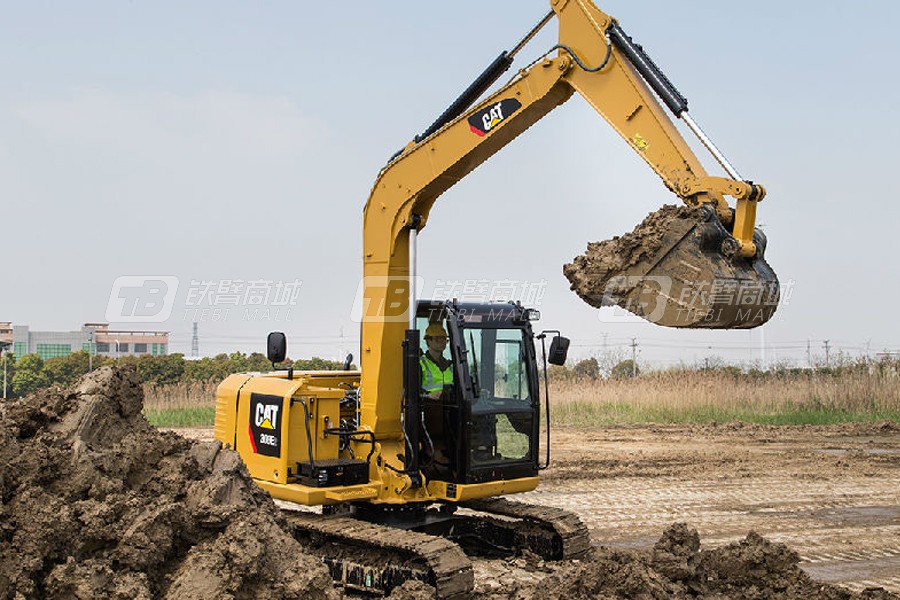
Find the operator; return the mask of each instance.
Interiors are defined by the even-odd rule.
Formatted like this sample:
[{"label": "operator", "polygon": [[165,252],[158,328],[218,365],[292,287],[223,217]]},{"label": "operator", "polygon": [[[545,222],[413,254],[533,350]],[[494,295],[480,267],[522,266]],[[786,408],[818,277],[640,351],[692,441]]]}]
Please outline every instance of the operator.
[{"label": "operator", "polygon": [[422,372],[422,386],[425,396],[431,399],[439,399],[445,385],[453,384],[453,373],[452,362],[444,357],[443,353],[448,343],[448,336],[446,331],[440,323],[432,323],[426,329],[424,339],[428,349],[420,357],[420,364]]}]

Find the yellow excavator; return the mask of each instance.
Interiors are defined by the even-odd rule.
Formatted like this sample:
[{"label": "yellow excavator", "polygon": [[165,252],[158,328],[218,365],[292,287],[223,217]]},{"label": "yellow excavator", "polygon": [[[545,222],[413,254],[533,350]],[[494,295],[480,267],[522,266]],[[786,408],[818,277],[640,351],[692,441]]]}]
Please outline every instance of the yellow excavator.
[{"label": "yellow excavator", "polygon": [[[733,310],[708,297],[702,318],[682,318],[679,289],[703,279],[777,287],[777,279],[762,257],[766,239],[754,228],[757,203],[766,195],[762,186],[743,180],[689,116],[685,99],[619,23],[588,0],[551,0],[551,11],[511,51],[502,53],[426,131],[396,153],[378,175],[364,211],[360,370],[351,370],[351,356],[342,371],[296,372],[291,369],[229,376],[218,388],[214,437],[240,454],[255,481],[278,501],[323,509],[285,512],[297,538],[328,565],[335,580],[347,588],[385,594],[407,579],[420,579],[435,587],[439,598],[464,598],[472,592],[473,572],[468,555],[497,556],[528,550],[550,560],[579,557],[590,547],[588,532],[574,513],[501,498],[535,489],[550,458],[546,364],[564,364],[569,341],[557,332],[534,332],[539,312],[518,303],[465,303],[416,298],[416,243],[437,197],[576,92],[601,114],[693,213],[659,234],[656,255],[633,260],[623,273],[630,294],[663,296],[658,323],[671,326],[732,328],[757,325],[771,317]],[[515,74],[510,82],[480,101],[537,31],[555,19],[559,27],[558,43]],[[426,330],[447,335],[447,373],[439,393],[424,393]],[[693,131],[724,167],[728,177],[709,176],[663,109],[663,103]],[[269,335],[268,355],[274,366],[286,358],[286,337],[278,332]],[[654,284],[661,276],[678,279],[664,294]],[[541,449],[541,397],[543,392],[547,436]]]}]

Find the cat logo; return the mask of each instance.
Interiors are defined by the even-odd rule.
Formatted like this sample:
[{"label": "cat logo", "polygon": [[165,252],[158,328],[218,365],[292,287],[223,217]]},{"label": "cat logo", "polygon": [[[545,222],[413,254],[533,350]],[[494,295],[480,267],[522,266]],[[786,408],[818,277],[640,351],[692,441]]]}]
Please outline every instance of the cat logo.
[{"label": "cat logo", "polygon": [[266,456],[276,457],[280,456],[281,427],[280,416],[284,400],[281,396],[252,393],[250,400],[250,419],[248,431],[251,446],[254,453]]},{"label": "cat logo", "polygon": [[469,117],[468,121],[471,131],[480,137],[484,137],[494,129],[497,125],[501,123],[521,107],[521,103],[514,99],[506,99],[491,105]]},{"label": "cat logo", "polygon": [[273,430],[276,428],[278,418],[279,406],[273,405],[266,405],[261,403],[256,405],[255,423],[257,427]]}]

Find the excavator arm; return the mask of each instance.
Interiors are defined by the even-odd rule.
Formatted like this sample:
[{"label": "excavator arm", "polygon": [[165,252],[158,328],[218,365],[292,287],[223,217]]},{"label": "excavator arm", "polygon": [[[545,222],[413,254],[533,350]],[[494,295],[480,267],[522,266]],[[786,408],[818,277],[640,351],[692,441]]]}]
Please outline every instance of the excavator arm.
[{"label": "excavator arm", "polygon": [[[703,207],[705,222],[672,233],[664,241],[660,257],[654,257],[633,271],[639,275],[659,274],[679,244],[695,243],[720,256],[712,260],[729,263],[725,271],[731,276],[746,273],[772,281],[754,233],[756,205],[766,195],[763,187],[741,179],[697,127],[698,134],[731,176],[711,177],[685,142],[656,95],[693,129],[697,126],[687,115],[687,102],[612,17],[602,12],[589,0],[551,0],[552,11],[539,26],[556,17],[559,24],[559,43],[487,98],[468,109],[473,99],[491,84],[511,61],[505,52],[431,128],[395,155],[378,176],[364,210],[364,266],[362,320],[362,421],[373,426],[376,435],[399,435],[404,334],[412,322],[410,308],[414,298],[414,237],[426,226],[433,203],[444,192],[558,106],[578,92],[656,172],[667,187],[688,206]],[[747,327],[731,314],[711,321],[659,322],[676,326]],[[725,197],[735,198],[735,209],[730,207]]]}]

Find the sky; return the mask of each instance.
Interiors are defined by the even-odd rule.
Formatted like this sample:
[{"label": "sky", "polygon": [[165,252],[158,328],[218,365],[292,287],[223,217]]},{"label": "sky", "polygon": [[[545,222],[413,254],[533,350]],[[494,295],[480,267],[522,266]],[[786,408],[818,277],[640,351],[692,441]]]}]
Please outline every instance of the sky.
[{"label": "sky", "polygon": [[[549,9],[546,1],[371,2],[85,1],[76,3],[0,2],[0,243],[7,252],[0,288],[0,319],[40,330],[76,330],[85,322],[105,321],[111,292],[122,276],[166,276],[178,280],[170,317],[161,323],[114,322],[113,327],[171,331],[170,352],[190,352],[192,321],[199,321],[200,353],[263,351],[268,330],[288,333],[290,355],[335,358],[357,350],[359,328],[351,314],[362,272],[362,210],[378,172],[392,154],[425,128],[500,51],[510,49]],[[900,126],[896,61],[900,54],[900,3],[874,0],[852,6],[835,1],[729,3],[612,0],[600,3],[651,56],[689,100],[692,115],[741,173],[769,189],[757,217],[769,240],[767,258],[783,283],[784,303],[762,331],[673,331],[586,305],[571,292],[561,268],[593,242],[630,231],[649,211],[678,200],[590,106],[577,96],[557,109],[439,199],[419,240],[419,269],[428,289],[517,283],[542,312],[541,328],[560,329],[573,340],[571,358],[636,351],[641,361],[661,366],[713,359],[796,363],[823,360],[826,339],[833,357],[900,350],[900,325],[892,310],[900,291],[894,234],[900,211],[891,181]],[[281,306],[223,302],[224,292],[210,308],[210,289],[247,290],[251,280],[275,295],[290,290]],[[520,55],[514,68],[522,67],[556,43],[555,20]],[[713,160],[692,142],[707,169],[721,175]]]}]

